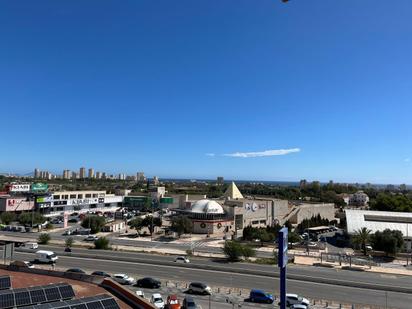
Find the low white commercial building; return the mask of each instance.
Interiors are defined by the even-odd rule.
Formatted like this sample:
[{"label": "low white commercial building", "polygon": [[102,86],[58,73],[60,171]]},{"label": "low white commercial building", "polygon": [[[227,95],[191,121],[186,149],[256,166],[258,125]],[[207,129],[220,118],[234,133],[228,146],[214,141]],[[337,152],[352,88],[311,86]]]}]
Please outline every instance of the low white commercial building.
[{"label": "low white commercial building", "polygon": [[377,231],[384,231],[385,229],[396,230],[400,231],[403,235],[408,249],[409,251],[411,247],[412,229],[412,213],[406,212],[392,212],[380,211],[362,210],[349,209],[345,210],[347,225],[347,230],[348,234],[355,234],[359,230],[365,227],[373,233]]}]

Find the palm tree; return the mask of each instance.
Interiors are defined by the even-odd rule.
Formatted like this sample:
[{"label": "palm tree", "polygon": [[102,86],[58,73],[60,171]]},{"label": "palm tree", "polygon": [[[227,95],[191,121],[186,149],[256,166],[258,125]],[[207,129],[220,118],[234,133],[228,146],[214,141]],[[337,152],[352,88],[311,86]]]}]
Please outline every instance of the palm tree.
[{"label": "palm tree", "polygon": [[361,249],[363,250],[364,255],[366,255],[366,246],[369,241],[370,238],[371,230],[370,230],[365,227],[363,227],[363,228],[356,231],[354,237],[354,242],[359,245],[361,245]]}]

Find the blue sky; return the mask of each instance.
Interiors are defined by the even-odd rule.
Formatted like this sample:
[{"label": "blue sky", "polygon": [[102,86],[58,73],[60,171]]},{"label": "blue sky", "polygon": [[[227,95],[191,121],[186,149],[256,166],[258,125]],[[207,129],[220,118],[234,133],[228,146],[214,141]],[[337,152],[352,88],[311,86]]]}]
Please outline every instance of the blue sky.
[{"label": "blue sky", "polygon": [[333,1],[321,0],[291,0],[287,5],[275,0],[212,0],[56,1],[0,1],[0,92],[2,144],[0,155],[0,172],[28,173],[35,167],[61,173],[62,168],[75,169],[84,166],[114,173],[143,171],[150,176],[190,178],[211,178],[223,176],[229,179],[279,180],[308,180],[387,183],[412,183],[412,61],[412,22],[410,18],[412,2],[408,0],[390,1],[362,0]]}]

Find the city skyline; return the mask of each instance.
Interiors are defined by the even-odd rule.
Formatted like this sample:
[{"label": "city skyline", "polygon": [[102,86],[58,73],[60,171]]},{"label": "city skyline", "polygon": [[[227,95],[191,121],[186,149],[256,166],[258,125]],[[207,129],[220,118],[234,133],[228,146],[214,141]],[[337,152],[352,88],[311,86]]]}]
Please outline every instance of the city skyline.
[{"label": "city skyline", "polygon": [[301,179],[342,182],[412,184],[412,128],[409,124],[412,111],[410,88],[412,84],[410,55],[412,51],[410,15],[412,2],[401,0],[396,4],[366,0],[362,2],[351,0],[341,3],[290,1],[285,5],[279,1],[250,1],[196,2],[185,0],[174,2],[164,0],[123,3],[90,1],[78,3],[45,0],[37,3],[8,1],[0,3],[0,30],[5,48],[0,50],[0,103],[6,114],[0,125],[3,132],[12,132],[4,145],[7,150],[0,153],[0,171],[24,174],[39,166],[58,172],[80,166],[90,166],[109,173],[135,173],[136,167],[160,178],[214,179],[218,174],[230,179],[273,181],[297,181]]}]

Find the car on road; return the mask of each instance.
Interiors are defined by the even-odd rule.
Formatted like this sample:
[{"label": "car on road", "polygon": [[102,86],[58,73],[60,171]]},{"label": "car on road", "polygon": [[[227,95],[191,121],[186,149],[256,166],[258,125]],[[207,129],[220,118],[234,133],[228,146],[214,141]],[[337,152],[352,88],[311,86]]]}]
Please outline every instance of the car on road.
[{"label": "car on road", "polygon": [[212,291],[210,287],[207,285],[203,283],[197,282],[191,282],[188,288],[188,292],[191,293],[201,294],[210,295]]},{"label": "car on road", "polygon": [[157,293],[153,293],[155,294],[152,294],[150,301],[156,308],[163,309],[165,307],[165,303],[161,295],[162,294]]},{"label": "car on road", "polygon": [[35,262],[40,263],[56,263],[58,259],[57,255],[52,251],[42,250],[40,250],[36,252],[36,255]]},{"label": "car on road", "polygon": [[302,304],[296,304],[292,305],[288,308],[293,309],[309,309],[310,307],[306,305]]},{"label": "car on road", "polygon": [[111,277],[111,275],[103,271],[93,271],[95,272],[91,273],[91,275],[103,277],[107,278]]},{"label": "car on road", "polygon": [[74,273],[85,274],[86,274],[86,272],[78,268],[69,268],[71,269],[67,269],[66,272]]},{"label": "car on road", "polygon": [[28,242],[24,243],[21,247],[25,249],[38,249],[38,247],[39,247],[37,242]]},{"label": "car on road", "polygon": [[257,303],[266,303],[270,304],[274,302],[274,300],[273,295],[270,294],[263,291],[264,290],[252,289],[250,292],[249,296],[249,300],[252,302]]},{"label": "car on road", "polygon": [[98,239],[99,238],[95,235],[89,235],[83,240],[86,241],[94,241]]},{"label": "car on road", "polygon": [[64,250],[64,252],[70,252],[68,253],[72,252],[72,249],[70,247],[66,247]]},{"label": "car on road", "polygon": [[166,305],[165,308],[170,309],[180,309],[181,307],[180,303],[177,297],[177,295],[173,294],[167,297]]},{"label": "car on road", "polygon": [[113,280],[121,284],[126,285],[130,285],[134,283],[135,281],[135,279],[125,274],[116,274],[113,276]]},{"label": "car on road", "polygon": [[308,306],[310,305],[309,300],[298,295],[297,294],[293,294],[289,293],[290,294],[286,294],[286,303],[288,307],[292,305],[299,304],[305,305]]},{"label": "car on road", "polygon": [[10,266],[14,266],[22,268],[34,268],[34,265],[31,263],[27,261],[23,261],[17,260],[10,263]]},{"label": "car on road", "polygon": [[137,288],[138,287],[147,288],[155,289],[153,288],[159,288],[161,287],[161,283],[160,281],[149,277],[144,277],[146,278],[139,279],[136,283]]},{"label": "car on road", "polygon": [[187,257],[183,256],[179,256],[175,258],[174,262],[189,263],[190,263],[190,261]]},{"label": "car on road", "polygon": [[191,296],[186,296],[183,301],[181,309],[199,309],[200,307],[196,305],[195,301],[194,300]]}]

